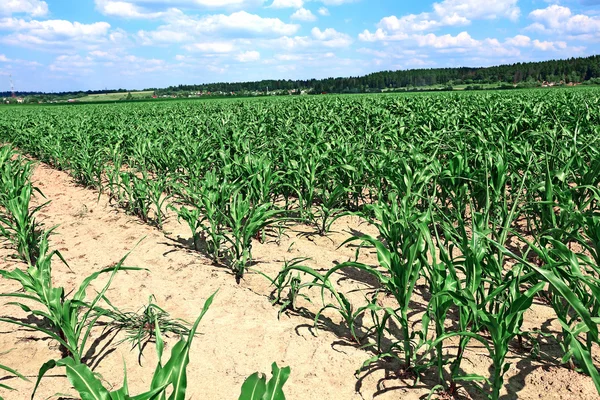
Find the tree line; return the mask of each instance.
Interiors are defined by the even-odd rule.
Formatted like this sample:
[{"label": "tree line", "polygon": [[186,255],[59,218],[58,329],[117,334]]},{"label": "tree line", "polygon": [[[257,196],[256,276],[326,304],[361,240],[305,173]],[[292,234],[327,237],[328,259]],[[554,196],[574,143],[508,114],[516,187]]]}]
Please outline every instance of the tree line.
[{"label": "tree line", "polygon": [[376,72],[365,76],[302,80],[267,80],[247,82],[224,82],[205,84],[172,86],[165,89],[151,88],[145,90],[155,90],[158,94],[182,91],[197,92],[242,92],[274,90],[311,90],[318,93],[365,92],[376,90],[431,86],[436,85],[472,85],[496,83],[509,83],[516,84],[530,82],[579,83],[600,77],[600,55],[590,57],[522,63],[489,67],[469,68],[470,67],[418,69]]}]

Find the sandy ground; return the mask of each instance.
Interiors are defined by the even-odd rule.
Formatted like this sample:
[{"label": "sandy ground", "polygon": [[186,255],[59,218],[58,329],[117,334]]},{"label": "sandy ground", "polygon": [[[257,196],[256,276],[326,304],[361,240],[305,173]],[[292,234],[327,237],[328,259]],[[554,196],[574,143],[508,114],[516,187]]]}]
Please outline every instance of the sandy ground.
[{"label": "sandy ground", "polygon": [[[327,314],[316,333],[310,315],[283,314],[278,320],[278,308],[271,305],[269,295],[272,289],[265,277],[249,273],[239,286],[226,269],[215,266],[199,253],[189,250],[190,234],[172,215],[162,232],[111,206],[95,192],[76,186],[67,174],[40,165],[35,169],[34,180],[51,203],[40,213],[47,227],[59,225],[52,242],[68,261],[71,270],[56,260],[53,274],[56,284],[71,290],[90,274],[115,263],[132,249],[126,265],[147,268],[149,272],[120,272],[107,295],[116,306],[136,312],[154,294],[157,303],[175,317],[193,321],[199,313],[205,299],[218,289],[215,301],[201,324],[193,346],[188,374],[188,399],[236,399],[244,379],[255,371],[269,372],[272,361],[291,368],[291,376],[285,388],[288,399],[417,399],[425,397],[435,384],[433,377],[425,376],[420,383],[397,376],[397,366],[381,363],[355,377],[355,371],[373,354],[358,348],[346,339],[348,333],[335,314]],[[506,377],[505,399],[599,399],[590,378],[558,366],[557,343],[542,343],[542,362],[534,360],[527,354],[517,351],[508,354],[512,365]],[[255,268],[274,277],[285,261],[297,257],[312,257],[307,265],[325,270],[354,256],[355,248],[338,246],[355,231],[374,234],[373,228],[353,217],[345,217],[334,224],[335,233],[325,237],[298,235],[312,230],[301,225],[289,230],[279,245],[273,242],[254,245]],[[116,346],[119,337],[101,337],[97,331],[88,357],[108,386],[120,387],[124,361],[127,366],[131,394],[137,394],[148,388],[156,362],[154,347],[149,345],[139,366],[136,353],[125,343]],[[1,356],[1,363],[15,368],[34,381],[40,366],[47,360],[61,356],[55,343],[34,332],[7,324],[0,324],[0,348],[11,352]],[[43,399],[58,393],[75,395],[62,371],[56,369],[42,382],[36,398]],[[473,345],[468,351],[464,370],[489,376],[490,361],[484,348]],[[553,331],[558,326],[547,306],[536,304],[526,317],[528,326]],[[17,388],[18,392],[0,391],[6,399],[29,399],[34,384],[7,377],[1,381]],[[338,284],[343,292],[369,288],[371,282],[356,273],[338,277]],[[2,268],[13,268],[21,266],[8,258],[9,250],[0,250]],[[0,315],[25,316],[14,306],[2,305]],[[6,293],[19,288],[11,282],[0,281],[0,292]],[[417,324],[424,307],[417,301],[413,318]],[[476,394],[462,390],[464,398],[478,398]],[[366,254],[365,260],[376,263],[375,257]],[[105,281],[105,276],[94,287],[99,289]],[[449,342],[446,347],[452,352],[454,343]],[[318,308],[307,305],[310,314]],[[177,338],[170,338],[167,343],[173,345]]]}]

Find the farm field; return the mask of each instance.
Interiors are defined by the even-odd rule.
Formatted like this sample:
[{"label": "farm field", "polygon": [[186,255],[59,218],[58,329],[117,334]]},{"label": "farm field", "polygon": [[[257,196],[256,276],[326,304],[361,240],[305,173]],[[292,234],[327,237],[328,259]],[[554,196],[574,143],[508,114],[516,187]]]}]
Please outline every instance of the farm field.
[{"label": "farm field", "polygon": [[117,92],[113,93],[93,94],[88,95],[84,97],[78,99],[78,101],[83,102],[113,101],[123,100],[127,97],[128,93],[131,93],[133,99],[148,98],[152,97],[153,91],[134,91],[130,92]]},{"label": "farm field", "polygon": [[[600,391],[598,326],[600,319],[600,89],[573,90],[306,97],[11,108],[0,110],[0,206],[1,276],[0,349],[0,365],[6,366],[0,395],[7,399],[47,398],[58,393],[64,398],[87,398],[83,382],[90,383],[99,397],[122,386],[125,367],[131,395],[154,390],[189,399],[237,399],[247,378],[257,371],[271,375],[271,364],[291,369],[282,389],[287,399],[448,399],[596,399]],[[59,362],[44,375],[36,389],[39,368],[51,359]],[[188,332],[213,294],[195,335]]]}]

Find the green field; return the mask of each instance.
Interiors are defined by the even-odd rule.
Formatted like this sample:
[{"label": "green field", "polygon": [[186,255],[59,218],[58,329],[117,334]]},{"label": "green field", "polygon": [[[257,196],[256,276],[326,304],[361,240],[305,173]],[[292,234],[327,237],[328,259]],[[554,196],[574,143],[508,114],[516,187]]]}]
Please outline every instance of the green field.
[{"label": "green field", "polygon": [[131,92],[121,92],[98,94],[92,94],[78,99],[78,101],[83,102],[91,102],[110,101],[114,101],[125,100],[128,94],[131,93],[133,99],[151,98],[153,94],[153,91],[133,91]]},{"label": "green field", "polygon": [[[355,365],[361,376],[374,367],[393,362],[409,377],[428,376],[427,389],[442,396],[455,396],[460,388],[497,400],[506,389],[509,369],[528,370],[509,361],[518,350],[545,366],[571,368],[587,376],[600,394],[600,375],[597,368],[600,315],[600,89],[592,88],[576,90],[538,90],[472,93],[456,92],[415,95],[304,96],[280,98],[182,101],[0,109],[0,140],[56,169],[67,171],[79,185],[108,195],[114,205],[161,231],[169,214],[188,228],[189,249],[228,269],[239,284],[249,273],[265,272],[253,253],[259,243],[275,247],[282,236],[301,235],[290,226],[300,223],[314,240],[328,237],[336,220],[352,214],[377,233],[367,236],[361,224],[352,229],[342,246],[354,246],[355,257],[331,264],[326,270],[309,267],[306,259],[277,259],[281,271],[267,278],[273,291],[270,301],[283,313],[309,314],[308,324],[335,316],[346,345],[364,349],[364,365]],[[0,233],[22,261],[21,274],[1,274],[19,284],[36,302],[36,314],[47,321],[47,336],[68,349],[67,374],[72,362],[85,372],[84,346],[78,338],[67,341],[73,327],[58,316],[57,304],[65,308],[65,296],[45,297],[50,275],[48,241],[30,214],[27,186],[6,155],[0,166],[2,193],[0,197]],[[120,314],[108,311],[104,296],[79,297],[75,314],[88,316],[84,326],[98,322],[91,315],[99,312],[106,324],[119,323]],[[490,367],[474,371],[464,352],[474,348],[486,357]],[[359,291],[342,283],[347,279],[369,282],[368,290]],[[181,345],[180,364],[185,370],[188,345]],[[119,286],[119,265],[109,272]],[[297,302],[305,299],[309,311],[297,307]],[[540,308],[553,315],[541,321]]]}]

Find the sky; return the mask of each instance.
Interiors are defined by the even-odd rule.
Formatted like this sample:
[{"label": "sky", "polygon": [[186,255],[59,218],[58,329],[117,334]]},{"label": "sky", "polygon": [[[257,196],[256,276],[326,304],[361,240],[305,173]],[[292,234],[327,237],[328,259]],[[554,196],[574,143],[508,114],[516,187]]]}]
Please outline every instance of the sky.
[{"label": "sky", "polygon": [[384,70],[465,66],[484,66],[600,54],[600,0],[440,0],[436,1],[376,0],[0,0],[0,91],[10,90],[10,75],[17,91],[60,91],[110,89],[139,89],[184,84],[271,79],[303,79],[361,75]]}]

